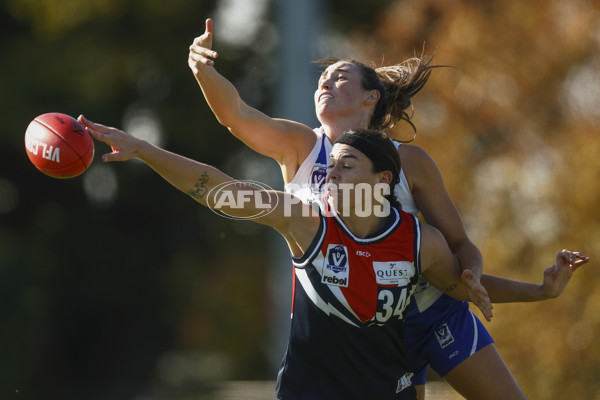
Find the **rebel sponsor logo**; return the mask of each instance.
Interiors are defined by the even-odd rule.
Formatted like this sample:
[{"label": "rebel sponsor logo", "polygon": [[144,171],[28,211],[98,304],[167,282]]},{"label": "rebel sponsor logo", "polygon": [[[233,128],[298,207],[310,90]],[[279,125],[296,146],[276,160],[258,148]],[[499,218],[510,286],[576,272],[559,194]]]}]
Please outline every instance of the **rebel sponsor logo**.
[{"label": "rebel sponsor logo", "polygon": [[322,283],[332,286],[348,287],[349,277],[349,269],[347,248],[345,246],[337,244],[329,244],[322,273]]},{"label": "rebel sponsor logo", "polygon": [[404,286],[410,283],[410,279],[415,275],[415,268],[413,263],[408,261],[391,261],[383,262],[373,261],[373,267],[376,277],[377,284],[384,285],[391,285]]},{"label": "rebel sponsor logo", "polygon": [[338,278],[335,276],[323,276],[322,281],[322,282],[327,284],[330,285],[346,287],[348,286],[347,281],[347,277],[343,278]]}]

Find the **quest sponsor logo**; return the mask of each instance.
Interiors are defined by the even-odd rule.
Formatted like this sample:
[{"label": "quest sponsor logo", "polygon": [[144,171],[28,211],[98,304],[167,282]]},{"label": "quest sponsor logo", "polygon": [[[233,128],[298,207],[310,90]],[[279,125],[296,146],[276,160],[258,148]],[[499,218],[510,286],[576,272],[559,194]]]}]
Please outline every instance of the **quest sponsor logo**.
[{"label": "quest sponsor logo", "polygon": [[373,261],[373,267],[376,277],[377,283],[383,285],[391,285],[404,286],[409,284],[410,280],[415,274],[415,268],[413,263],[409,261],[399,261],[379,262]]}]

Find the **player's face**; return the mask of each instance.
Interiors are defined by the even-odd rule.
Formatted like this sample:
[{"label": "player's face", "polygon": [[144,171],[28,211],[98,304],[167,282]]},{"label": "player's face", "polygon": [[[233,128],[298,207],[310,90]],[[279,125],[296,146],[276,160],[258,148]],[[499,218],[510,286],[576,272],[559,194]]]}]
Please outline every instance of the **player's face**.
[{"label": "player's face", "polygon": [[[382,183],[382,173],[373,172],[373,165],[370,159],[357,149],[349,145],[343,144],[335,144],[332,149],[329,160],[328,172],[326,178],[327,187],[330,195],[338,206],[338,211],[343,211],[341,206],[346,205],[352,208],[359,200],[364,204],[373,204],[373,190],[365,190],[365,188],[371,189],[378,183]],[[360,195],[360,199],[356,198]]]},{"label": "player's face", "polygon": [[334,116],[339,115],[341,116],[358,114],[364,106],[364,101],[368,96],[370,92],[364,89],[362,85],[362,75],[360,69],[352,63],[340,61],[330,66],[324,71],[319,80],[317,89],[315,92],[314,97],[316,112],[319,119],[327,114]]}]

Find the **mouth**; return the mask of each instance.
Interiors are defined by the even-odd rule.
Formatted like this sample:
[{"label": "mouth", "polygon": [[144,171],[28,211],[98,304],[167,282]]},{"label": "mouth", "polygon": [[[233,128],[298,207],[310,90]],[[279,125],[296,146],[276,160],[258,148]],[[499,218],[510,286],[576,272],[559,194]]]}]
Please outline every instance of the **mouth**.
[{"label": "mouth", "polygon": [[324,92],[319,95],[318,100],[319,102],[326,99],[333,98],[333,95],[329,92]]}]

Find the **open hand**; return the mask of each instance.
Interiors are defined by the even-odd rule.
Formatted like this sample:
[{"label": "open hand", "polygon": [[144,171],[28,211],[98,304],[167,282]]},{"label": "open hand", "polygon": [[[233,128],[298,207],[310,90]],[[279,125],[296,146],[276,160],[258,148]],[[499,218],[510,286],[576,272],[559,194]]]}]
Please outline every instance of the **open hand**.
[{"label": "open hand", "polygon": [[493,307],[487,291],[480,282],[479,278],[473,274],[472,270],[466,269],[461,273],[461,278],[466,288],[469,297],[469,301],[478,307],[487,321],[489,322],[493,316],[492,311]]},{"label": "open hand", "polygon": [[115,128],[109,127],[89,121],[83,115],[79,115],[78,121],[85,126],[92,137],[97,140],[107,144],[111,147],[112,151],[111,153],[107,153],[102,156],[102,160],[105,162],[116,161],[125,161],[137,157],[139,148],[145,143],[143,141]]}]

